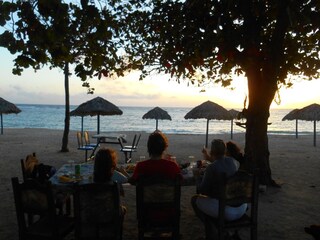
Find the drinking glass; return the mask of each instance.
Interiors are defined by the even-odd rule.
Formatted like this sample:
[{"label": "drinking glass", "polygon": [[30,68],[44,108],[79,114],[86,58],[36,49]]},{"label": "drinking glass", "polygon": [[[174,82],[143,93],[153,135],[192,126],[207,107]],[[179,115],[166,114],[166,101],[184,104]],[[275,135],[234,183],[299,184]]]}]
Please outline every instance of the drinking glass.
[{"label": "drinking glass", "polygon": [[68,160],[68,166],[69,172],[70,174],[74,174],[74,169],[75,171],[74,166],[75,161],[73,160]]},{"label": "drinking glass", "polygon": [[146,160],[145,159],[145,155],[144,157],[143,155],[139,157],[139,162],[142,161]]}]

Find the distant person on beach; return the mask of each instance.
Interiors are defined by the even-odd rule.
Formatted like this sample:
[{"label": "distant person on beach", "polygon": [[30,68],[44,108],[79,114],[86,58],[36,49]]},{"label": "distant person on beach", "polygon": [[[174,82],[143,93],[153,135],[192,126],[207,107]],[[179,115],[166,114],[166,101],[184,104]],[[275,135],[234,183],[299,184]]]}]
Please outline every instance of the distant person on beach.
[{"label": "distant person on beach", "polygon": [[[205,216],[208,215],[217,219],[219,210],[219,205],[217,195],[218,184],[214,177],[214,173],[219,172],[226,173],[227,177],[229,177],[235,174],[237,170],[237,166],[235,164],[234,159],[229,157],[225,156],[226,150],[226,146],[222,139],[214,139],[211,144],[210,155],[210,159],[212,163],[208,165],[206,169],[203,177],[197,185],[197,192],[199,193],[191,198],[191,203],[194,210],[197,216],[205,223]],[[239,219],[245,213],[247,208],[247,204],[243,204],[238,207],[232,207],[228,206],[226,209],[225,216],[228,221]]]},{"label": "distant person on beach", "polygon": [[164,153],[168,146],[168,140],[166,136],[160,131],[155,131],[149,135],[147,146],[148,151],[150,159],[144,161],[138,162],[135,168],[132,176],[129,180],[130,183],[135,184],[139,177],[139,175],[148,175],[146,176],[161,175],[166,176],[169,178],[173,179],[180,174],[180,169],[176,162],[164,158]]}]

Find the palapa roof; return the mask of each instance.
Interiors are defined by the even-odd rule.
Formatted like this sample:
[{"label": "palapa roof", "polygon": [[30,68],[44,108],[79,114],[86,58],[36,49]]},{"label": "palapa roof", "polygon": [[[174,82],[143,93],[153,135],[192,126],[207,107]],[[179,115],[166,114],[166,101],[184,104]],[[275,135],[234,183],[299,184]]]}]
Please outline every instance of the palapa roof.
[{"label": "palapa roof", "polygon": [[289,113],[283,117],[282,121],[287,120],[296,120],[298,117],[298,111],[301,109],[295,109],[291,111]]},{"label": "palapa roof", "polygon": [[3,114],[9,114],[14,113],[16,114],[22,111],[15,105],[16,104],[11,103],[0,97],[0,113]]},{"label": "palapa roof", "polygon": [[232,120],[233,118],[229,111],[224,108],[221,106],[215,103],[210,101],[207,101],[197,106],[187,113],[184,118],[187,119],[197,119],[204,118],[209,120],[213,119],[220,120]]},{"label": "palapa roof", "polygon": [[297,112],[297,119],[301,120],[312,121],[319,121],[320,119],[320,105],[318,104],[312,104],[310,105],[305,107],[301,109]]},{"label": "palapa roof", "polygon": [[72,116],[86,116],[91,115],[89,116],[104,115],[122,115],[123,112],[115,105],[112,103],[100,97],[97,97],[93,99],[81,104],[74,110],[70,112],[71,117]]},{"label": "palapa roof", "polygon": [[238,117],[239,111],[234,109],[230,109],[232,110],[229,110],[229,112],[233,119],[237,119]]},{"label": "palapa roof", "polygon": [[151,119],[168,120],[172,120],[170,114],[169,116],[168,112],[159,107],[156,107],[152,109],[145,114],[144,114],[142,118],[145,119]]}]

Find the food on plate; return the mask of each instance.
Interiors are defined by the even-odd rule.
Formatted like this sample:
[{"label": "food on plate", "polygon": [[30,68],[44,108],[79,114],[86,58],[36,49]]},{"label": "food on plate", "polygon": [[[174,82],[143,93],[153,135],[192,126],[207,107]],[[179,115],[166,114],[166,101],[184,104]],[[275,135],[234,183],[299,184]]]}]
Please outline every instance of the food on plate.
[{"label": "food on plate", "polygon": [[126,171],[129,172],[133,172],[135,168],[135,164],[128,164],[125,168]]},{"label": "food on plate", "polygon": [[69,182],[73,180],[72,178],[71,178],[67,175],[62,175],[60,176],[59,177],[59,181],[62,182]]}]

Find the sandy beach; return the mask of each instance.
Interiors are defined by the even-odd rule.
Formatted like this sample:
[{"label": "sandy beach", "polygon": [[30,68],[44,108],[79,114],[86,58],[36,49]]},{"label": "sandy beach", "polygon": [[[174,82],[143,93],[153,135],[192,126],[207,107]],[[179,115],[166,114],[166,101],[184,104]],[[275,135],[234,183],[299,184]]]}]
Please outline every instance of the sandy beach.
[{"label": "sandy beach", "polygon": [[[281,239],[295,240],[314,239],[304,232],[304,227],[315,223],[320,224],[320,146],[313,147],[313,136],[299,136],[298,140],[294,136],[278,135],[269,135],[270,162],[273,178],[281,184],[282,188],[267,188],[266,192],[260,194],[259,198],[258,231],[259,240]],[[63,130],[35,129],[4,129],[4,134],[0,136],[0,151],[1,155],[0,166],[0,239],[13,240],[18,239],[18,231],[11,182],[11,177],[17,176],[22,181],[20,159],[25,158],[28,153],[36,152],[41,162],[55,166],[57,169],[70,160],[81,162],[84,158],[84,152],[77,150],[76,132],[71,131],[69,135],[69,153],[60,153]],[[181,218],[180,231],[183,240],[194,240],[204,236],[204,229],[202,223],[195,216],[190,204],[190,198],[195,192],[195,186],[182,187],[181,206]],[[178,161],[188,161],[190,155],[197,159],[201,159],[201,150],[205,141],[205,135],[174,135],[168,134],[169,144],[168,152],[176,157]],[[137,228],[135,204],[135,186],[125,186],[125,197],[122,199],[128,210],[124,223],[123,239],[137,239]],[[138,160],[140,156],[147,156],[146,143],[149,134],[143,132],[139,145],[138,152],[133,154],[133,159]],[[244,144],[244,133],[234,135],[233,139],[243,148]],[[226,141],[230,141],[230,134],[220,135],[211,134],[208,139],[220,138]],[[135,132],[121,132],[126,134],[130,142]],[[240,231],[241,239],[246,239],[247,231]],[[119,152],[120,163],[124,161],[124,155]],[[118,149],[117,145],[105,145],[110,147]],[[67,239],[73,239],[72,234]]]}]

